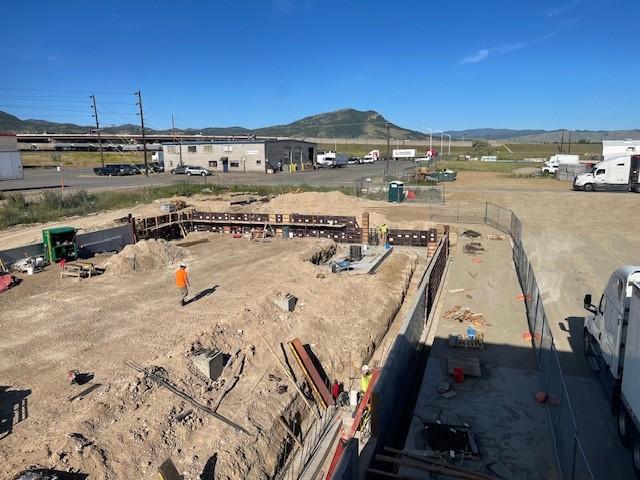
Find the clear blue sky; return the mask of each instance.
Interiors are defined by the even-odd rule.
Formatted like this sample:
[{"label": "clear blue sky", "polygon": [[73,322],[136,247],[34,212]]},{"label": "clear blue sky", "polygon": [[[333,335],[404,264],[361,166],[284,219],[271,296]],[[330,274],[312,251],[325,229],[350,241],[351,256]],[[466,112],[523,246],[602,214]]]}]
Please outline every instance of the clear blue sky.
[{"label": "clear blue sky", "polygon": [[297,0],[173,1],[113,0],[103,2],[8,0],[3,6],[3,33],[0,45],[0,109],[22,117],[91,124],[87,95],[95,91],[104,124],[138,122],[132,92],[141,88],[149,127],[167,128],[174,113],[178,127],[231,126],[257,127],[290,122],[304,116],[347,107],[377,110],[390,120],[408,128],[462,129],[483,127],[516,128],[624,129],[640,127],[640,41],[638,36],[639,0],[469,0],[432,2],[424,0]]}]

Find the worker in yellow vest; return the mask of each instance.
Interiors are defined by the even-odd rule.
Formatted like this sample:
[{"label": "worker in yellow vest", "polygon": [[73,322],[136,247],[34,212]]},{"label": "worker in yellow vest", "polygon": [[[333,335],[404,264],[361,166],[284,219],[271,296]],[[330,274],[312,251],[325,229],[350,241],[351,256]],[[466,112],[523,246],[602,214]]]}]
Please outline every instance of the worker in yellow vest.
[{"label": "worker in yellow vest", "polygon": [[387,225],[383,223],[379,227],[380,240],[382,245],[386,245],[388,238],[388,229]]}]

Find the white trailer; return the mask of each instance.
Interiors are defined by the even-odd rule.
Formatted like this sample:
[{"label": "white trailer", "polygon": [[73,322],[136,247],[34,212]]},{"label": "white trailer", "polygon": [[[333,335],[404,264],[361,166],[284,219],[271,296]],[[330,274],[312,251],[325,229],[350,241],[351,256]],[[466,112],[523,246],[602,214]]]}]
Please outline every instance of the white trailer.
[{"label": "white trailer", "polygon": [[557,154],[551,156],[541,169],[543,173],[555,173],[560,165],[575,165],[580,163],[580,159],[579,155],[567,154]]},{"label": "white trailer", "polygon": [[396,149],[392,150],[392,156],[394,160],[403,159],[415,159],[416,155],[416,149]]},{"label": "white trailer", "polygon": [[628,191],[640,193],[640,155],[624,155],[609,158],[597,164],[592,168],[591,172],[578,175],[574,178],[573,185],[573,190],[592,191]]},{"label": "white trailer", "polygon": [[325,151],[327,152],[318,153],[316,158],[316,162],[319,167],[332,168],[340,168],[346,166],[348,163],[349,158],[347,154],[342,154],[331,151]]},{"label": "white trailer", "polygon": [[598,372],[617,418],[618,432],[624,444],[632,448],[633,467],[640,479],[640,384],[638,380],[640,376],[640,266],[624,266],[613,272],[608,282],[597,306],[593,305],[591,295],[585,295],[584,306],[591,314],[586,317],[583,335],[584,352],[593,369]]}]

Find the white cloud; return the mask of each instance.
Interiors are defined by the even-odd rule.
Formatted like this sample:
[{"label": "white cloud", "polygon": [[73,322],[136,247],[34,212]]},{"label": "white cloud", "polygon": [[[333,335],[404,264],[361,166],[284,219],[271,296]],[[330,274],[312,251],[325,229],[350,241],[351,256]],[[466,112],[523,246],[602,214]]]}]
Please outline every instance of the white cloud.
[{"label": "white cloud", "polygon": [[481,62],[489,57],[490,51],[489,49],[480,49],[475,53],[464,58],[459,62],[459,65],[471,64],[475,64]]},{"label": "white cloud", "polygon": [[272,0],[272,4],[275,11],[283,14],[291,12],[293,10],[294,6],[293,0]]},{"label": "white cloud", "polygon": [[546,12],[546,17],[552,18],[575,8],[581,3],[581,0],[572,0],[571,2],[557,7]]}]

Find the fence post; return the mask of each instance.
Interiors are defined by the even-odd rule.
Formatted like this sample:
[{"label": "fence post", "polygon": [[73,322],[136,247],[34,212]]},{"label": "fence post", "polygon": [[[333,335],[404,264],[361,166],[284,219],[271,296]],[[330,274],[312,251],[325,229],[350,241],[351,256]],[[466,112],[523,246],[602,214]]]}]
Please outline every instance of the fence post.
[{"label": "fence post", "polygon": [[485,225],[487,223],[488,213],[488,202],[485,202],[485,208],[484,221]]}]

